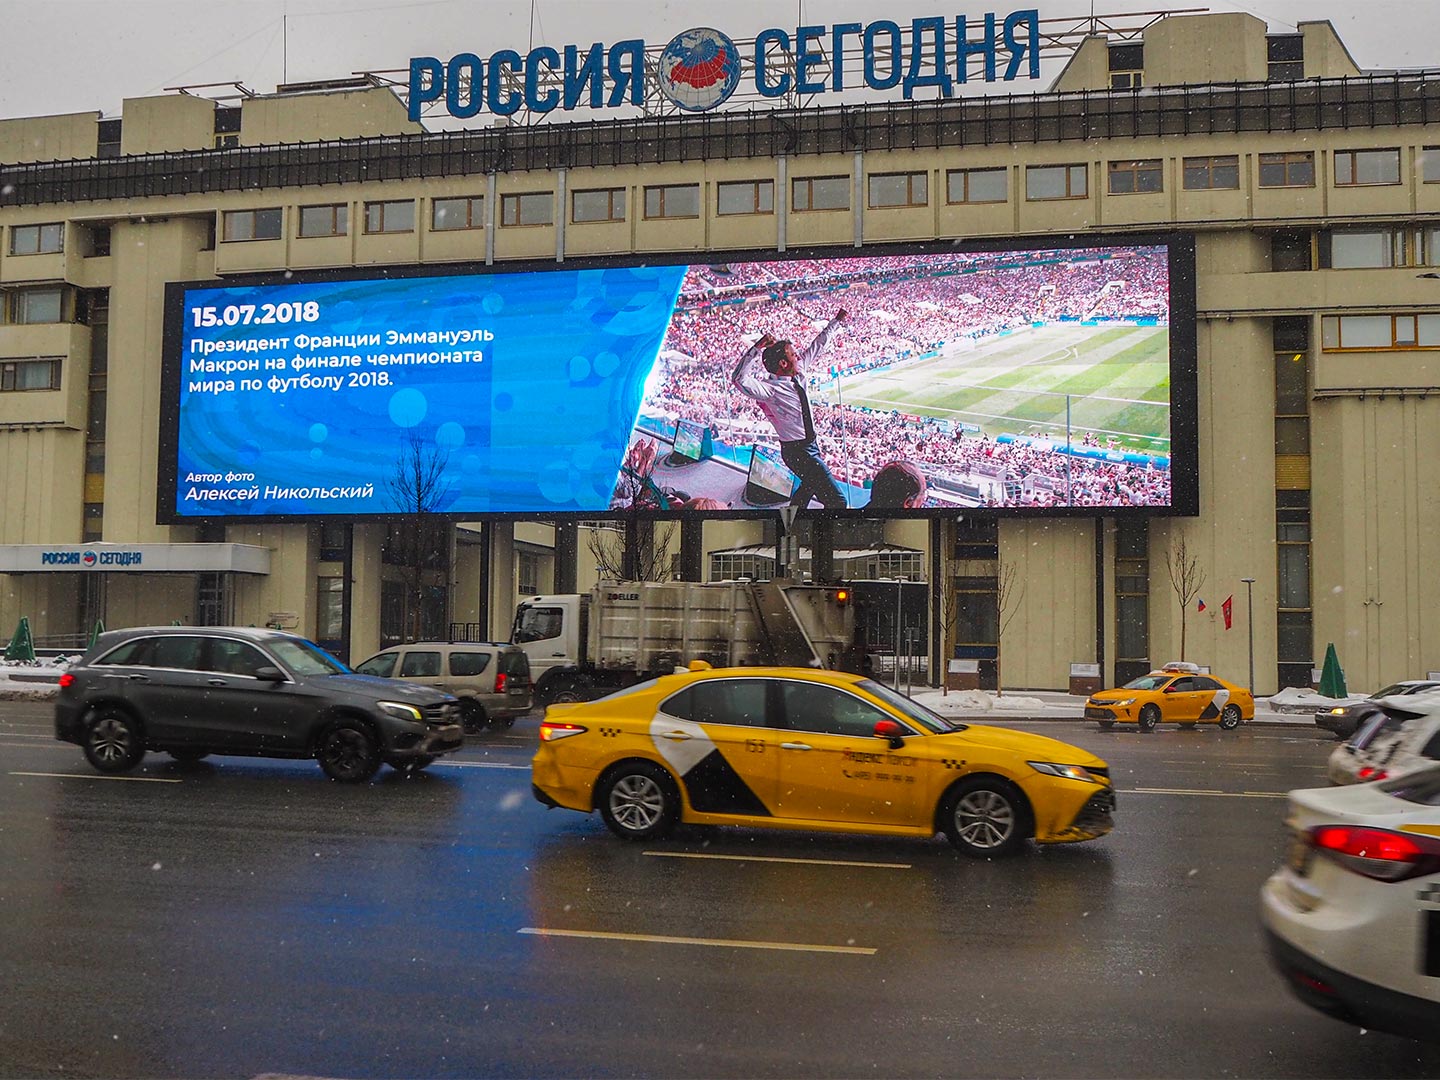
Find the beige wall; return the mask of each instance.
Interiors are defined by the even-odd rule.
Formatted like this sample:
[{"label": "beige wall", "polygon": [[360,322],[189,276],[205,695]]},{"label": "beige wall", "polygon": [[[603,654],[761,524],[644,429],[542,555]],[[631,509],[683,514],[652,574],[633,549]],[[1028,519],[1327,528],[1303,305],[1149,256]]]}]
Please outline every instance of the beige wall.
[{"label": "beige wall", "polygon": [[252,146],[385,135],[413,134],[422,131],[422,126],[408,119],[406,108],[392,89],[382,87],[361,90],[258,96],[245,99],[242,103],[240,140],[243,145]]},{"label": "beige wall", "polygon": [[78,113],[44,117],[0,120],[0,162],[20,163],[91,158],[95,156],[98,139],[97,122],[102,118],[99,112]]},{"label": "beige wall", "polygon": [[122,107],[121,154],[152,153],[213,148],[216,104],[206,98],[176,93],[172,96],[126,99]]}]

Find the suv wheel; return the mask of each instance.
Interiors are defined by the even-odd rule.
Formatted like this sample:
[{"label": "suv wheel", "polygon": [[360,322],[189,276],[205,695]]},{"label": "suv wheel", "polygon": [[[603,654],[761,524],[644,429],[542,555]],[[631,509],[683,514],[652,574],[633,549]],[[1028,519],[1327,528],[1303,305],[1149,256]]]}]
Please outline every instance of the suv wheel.
[{"label": "suv wheel", "polygon": [[137,723],[130,715],[118,709],[109,708],[98,711],[87,730],[83,745],[84,754],[92,766],[102,772],[124,772],[133,769],[144,756],[145,750]]},{"label": "suv wheel", "polygon": [[315,753],[322,769],[328,777],[339,782],[356,783],[367,781],[376,773],[382,761],[375,738],[366,727],[356,721],[341,720],[330,726],[321,736]]},{"label": "suv wheel", "polygon": [[460,703],[460,711],[463,728],[466,733],[473,734],[482,731],[487,725],[487,716],[484,707],[478,702],[471,698],[463,698]]}]

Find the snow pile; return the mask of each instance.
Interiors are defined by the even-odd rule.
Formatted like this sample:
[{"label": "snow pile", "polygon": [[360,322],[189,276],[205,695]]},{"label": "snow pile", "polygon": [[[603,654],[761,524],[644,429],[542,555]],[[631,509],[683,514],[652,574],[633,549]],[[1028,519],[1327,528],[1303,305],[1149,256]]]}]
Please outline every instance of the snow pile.
[{"label": "snow pile", "polygon": [[39,657],[33,664],[0,660],[0,700],[54,696],[59,689],[54,679],[78,656]]},{"label": "snow pile", "polygon": [[951,710],[989,713],[1002,712],[1044,712],[1047,707],[1045,701],[1033,697],[1009,695],[995,695],[979,690],[961,690],[950,692],[942,697],[926,700],[930,707]]}]

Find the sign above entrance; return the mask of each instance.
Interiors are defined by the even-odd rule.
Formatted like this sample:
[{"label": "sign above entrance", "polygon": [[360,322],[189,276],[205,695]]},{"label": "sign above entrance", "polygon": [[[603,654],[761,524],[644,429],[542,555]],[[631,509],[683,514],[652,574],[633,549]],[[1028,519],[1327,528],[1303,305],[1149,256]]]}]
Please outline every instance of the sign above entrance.
[{"label": "sign above entrance", "polygon": [[1005,14],[987,13],[972,23],[963,15],[915,18],[907,25],[888,20],[767,29],[739,45],[722,31],[702,26],[679,33],[657,52],[640,39],[558,48],[539,46],[523,54],[504,48],[484,58],[473,52],[458,52],[447,61],[430,56],[412,58],[409,65],[408,102],[410,120],[419,122],[428,106],[441,107],[452,117],[465,120],[484,112],[506,117],[525,109],[536,115],[564,109],[642,106],[654,88],[675,107],[687,112],[705,112],[721,106],[741,88],[762,99],[781,99],[793,94],[809,97],[849,89],[893,90],[898,86],[907,101],[928,86],[947,99],[974,77],[987,83],[1040,78],[1039,11],[1027,8]]},{"label": "sign above entrance", "polygon": [[158,573],[167,572],[232,572],[267,575],[270,569],[270,549],[256,546],[224,543],[48,545],[0,545],[0,573],[71,572],[91,573],[122,572]]}]

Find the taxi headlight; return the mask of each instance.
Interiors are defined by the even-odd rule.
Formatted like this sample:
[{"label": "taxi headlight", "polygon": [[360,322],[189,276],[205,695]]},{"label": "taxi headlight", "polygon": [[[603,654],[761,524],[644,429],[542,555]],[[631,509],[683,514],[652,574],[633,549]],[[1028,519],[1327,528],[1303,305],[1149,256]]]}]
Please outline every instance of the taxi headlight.
[{"label": "taxi headlight", "polygon": [[382,711],[390,715],[409,722],[416,723],[422,722],[424,716],[418,708],[404,703],[385,701],[379,701],[376,706]]},{"label": "taxi headlight", "polygon": [[1031,761],[1027,763],[1037,771],[1045,774],[1070,779],[1100,784],[1104,781],[1099,775],[1082,766],[1057,763]]},{"label": "taxi headlight", "polygon": [[1112,700],[1109,704],[1115,706],[1128,706],[1133,704],[1136,700],[1133,696],[1132,698]]}]

